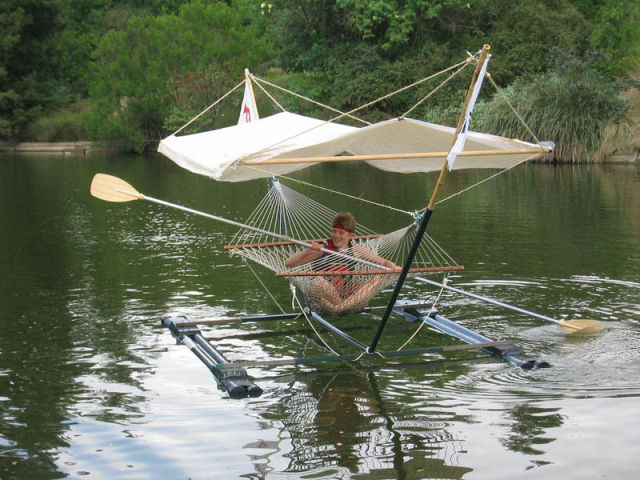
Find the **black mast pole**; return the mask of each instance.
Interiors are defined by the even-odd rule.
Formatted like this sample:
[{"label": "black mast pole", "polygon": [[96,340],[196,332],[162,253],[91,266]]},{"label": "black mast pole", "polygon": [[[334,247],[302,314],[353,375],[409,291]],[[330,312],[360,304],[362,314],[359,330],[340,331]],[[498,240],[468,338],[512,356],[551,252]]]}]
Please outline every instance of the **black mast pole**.
[{"label": "black mast pole", "polygon": [[[424,234],[433,212],[438,195],[441,188],[445,181],[448,170],[448,162],[446,158],[445,160],[429,204],[424,213],[420,222],[414,241],[395,286],[384,313],[382,317],[375,335],[368,350],[370,352],[374,352],[385,328],[389,317],[394,307]],[[453,148],[464,124],[467,108],[482,67],[490,50],[490,46],[485,44],[477,61],[474,73],[458,122],[456,130],[451,146]]]}]

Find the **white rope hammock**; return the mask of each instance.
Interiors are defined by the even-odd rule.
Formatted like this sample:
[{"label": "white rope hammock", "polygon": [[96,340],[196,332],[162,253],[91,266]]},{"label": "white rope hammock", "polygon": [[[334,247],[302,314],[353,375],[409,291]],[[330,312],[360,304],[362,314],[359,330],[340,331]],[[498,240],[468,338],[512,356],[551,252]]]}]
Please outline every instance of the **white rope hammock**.
[{"label": "white rope hammock", "polygon": [[[225,248],[233,255],[237,255],[257,263],[275,272],[277,276],[287,277],[303,294],[306,301],[313,309],[327,313],[347,313],[363,309],[377,293],[397,280],[402,265],[412,245],[417,228],[416,223],[384,235],[376,234],[370,229],[358,224],[350,246],[338,254],[326,254],[312,262],[291,268],[286,267],[285,262],[289,257],[305,248],[288,241],[273,241],[273,237],[264,234],[256,230],[268,231],[307,242],[326,242],[331,234],[331,224],[337,212],[272,179],[267,194],[244,224],[253,228],[242,228]],[[431,237],[425,236],[418,250],[410,274],[424,274],[463,270]],[[379,263],[379,258],[398,266],[394,268]]]}]

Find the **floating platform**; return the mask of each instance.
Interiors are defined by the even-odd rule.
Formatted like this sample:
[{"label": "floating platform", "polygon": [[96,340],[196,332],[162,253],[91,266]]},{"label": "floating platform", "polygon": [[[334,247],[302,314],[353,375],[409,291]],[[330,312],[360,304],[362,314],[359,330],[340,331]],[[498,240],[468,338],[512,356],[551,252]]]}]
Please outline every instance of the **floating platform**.
[{"label": "floating platform", "polygon": [[[360,350],[359,353],[354,354],[288,358],[263,361],[230,361],[202,335],[199,326],[249,322],[259,322],[296,319],[303,315],[298,312],[280,314],[248,316],[192,321],[184,316],[170,316],[162,318],[162,324],[168,328],[176,340],[188,347],[212,373],[220,389],[226,391],[231,398],[257,397],[264,392],[254,381],[247,372],[245,368],[290,365],[308,365],[333,362],[352,362],[369,359],[392,358],[477,349],[524,369],[541,368],[550,367],[549,363],[527,356],[521,348],[507,342],[497,342],[444,317],[425,304],[412,301],[398,301],[393,311],[412,322],[423,322],[438,331],[463,341],[464,345],[433,346],[415,349],[370,352],[368,347],[315,312],[308,309],[305,313],[309,318]],[[368,311],[377,310],[376,306],[363,310]]]}]

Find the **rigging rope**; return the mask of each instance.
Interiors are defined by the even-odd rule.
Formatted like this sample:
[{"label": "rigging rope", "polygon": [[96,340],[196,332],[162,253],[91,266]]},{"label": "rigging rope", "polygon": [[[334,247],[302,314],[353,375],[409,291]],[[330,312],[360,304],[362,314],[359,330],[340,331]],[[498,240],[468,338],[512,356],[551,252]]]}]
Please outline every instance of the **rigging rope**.
[{"label": "rigging rope", "polygon": [[[479,181],[476,183],[459,191],[448,196],[436,202],[436,205],[442,203],[460,195],[494,178],[503,174],[512,169],[533,158],[536,154],[532,154],[531,156],[527,157],[519,162],[496,173]],[[425,207],[419,211],[424,211],[428,207]]]},{"label": "rigging rope", "polygon": [[[263,93],[280,108],[282,112],[286,112],[287,110],[263,87],[260,83],[256,81],[256,85],[260,88]],[[250,77],[255,80],[257,80],[257,78],[252,74],[250,74]]]},{"label": "rigging rope", "polygon": [[281,313],[285,314],[284,310],[267,287],[254,270],[248,262],[246,258],[243,258],[243,261],[245,264],[249,269],[256,279],[267,293],[276,305],[281,312]]},{"label": "rigging rope", "polygon": [[186,123],[172,134],[172,137],[176,135],[212,108],[237,89],[245,83],[245,80],[243,80],[208,107],[201,112]]},{"label": "rigging rope", "polygon": [[328,110],[341,114],[338,118],[340,118],[345,115],[352,119],[368,125],[372,124],[371,123],[363,119],[351,115],[340,110],[317,101],[275,84],[251,74],[251,78],[255,80],[260,89],[266,94],[284,111],[286,111],[272,96],[268,94],[266,90],[262,87],[261,82],[267,85],[282,91],[286,93],[319,106]]},{"label": "rigging rope", "polygon": [[540,144],[540,141],[524,120],[513,106],[507,97],[504,93],[495,82],[490,74],[491,73],[487,73],[487,77],[489,78],[490,82],[505,101],[510,108],[523,125],[534,139],[536,143]]},{"label": "rigging rope", "polygon": [[[442,286],[426,317],[430,317],[435,310],[435,308],[440,299],[441,296],[448,282],[448,278],[446,275],[443,279]],[[414,333],[407,340],[407,341],[398,348],[397,351],[403,350],[417,335],[422,328],[426,323],[424,318]]]},{"label": "rigging rope", "polygon": [[304,308],[300,303],[296,295],[293,296],[300,310],[303,314],[309,325],[312,329],[318,338],[327,349],[334,355],[338,355],[338,353],[328,345],[328,344],[320,334],[313,324],[308,315],[308,309]]},{"label": "rigging rope", "polygon": [[466,67],[469,65],[469,61],[465,61],[464,64],[447,78],[439,85],[430,92],[402,115],[404,117],[408,116],[413,110],[423,103],[428,99],[451,80]]},{"label": "rigging rope", "polygon": [[[278,175],[278,177],[292,182],[297,183],[320,190],[325,191],[361,202],[387,209],[413,217],[415,212],[405,210],[364,198],[355,196],[347,193],[335,190],[291,177],[284,175]],[[262,173],[270,174],[271,172],[252,165],[244,165],[248,168],[251,168]]]}]

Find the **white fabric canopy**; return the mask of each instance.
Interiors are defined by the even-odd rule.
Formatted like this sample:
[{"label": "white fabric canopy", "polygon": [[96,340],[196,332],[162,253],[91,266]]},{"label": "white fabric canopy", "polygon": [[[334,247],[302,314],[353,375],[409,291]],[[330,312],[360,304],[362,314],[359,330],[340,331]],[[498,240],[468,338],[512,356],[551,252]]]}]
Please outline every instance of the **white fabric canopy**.
[{"label": "white fabric canopy", "polygon": [[[451,147],[455,129],[412,119],[394,119],[359,128],[342,125],[290,113],[283,112],[249,123],[201,133],[177,137],[173,135],[161,140],[158,151],[184,168],[223,181],[240,181],[285,174],[309,166],[314,163],[296,163],[277,165],[263,165],[259,163],[272,159],[328,157],[340,154],[360,155],[397,154],[435,152],[445,152],[442,157],[428,158],[371,160],[370,165],[388,171],[405,173],[426,172],[440,170],[447,152]],[[531,149],[538,148],[537,145],[492,135],[468,131],[464,151],[515,150],[524,152],[502,155],[459,155],[454,169],[477,168],[505,168],[532,156]],[[241,161],[256,162],[255,166],[241,165]]]}]

